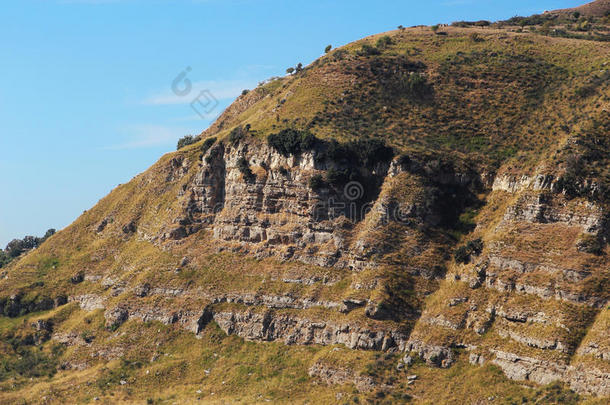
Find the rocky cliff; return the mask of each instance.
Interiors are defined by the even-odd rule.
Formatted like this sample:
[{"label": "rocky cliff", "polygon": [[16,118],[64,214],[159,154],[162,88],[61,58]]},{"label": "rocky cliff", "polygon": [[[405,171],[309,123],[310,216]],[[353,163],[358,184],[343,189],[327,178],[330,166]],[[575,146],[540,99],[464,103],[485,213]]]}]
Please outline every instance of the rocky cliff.
[{"label": "rocky cliff", "polygon": [[[38,343],[60,342],[69,349],[63,358],[65,369],[94,370],[101,361],[117,360],[125,350],[115,340],[135,322],[167,324],[207,340],[213,323],[225,333],[251,341],[303,345],[340,346],[356,351],[385,352],[399,370],[411,367],[415,357],[440,370],[453,367],[465,358],[475,367],[498,366],[507,378],[544,385],[559,380],[581,395],[610,396],[609,280],[608,243],[610,224],[607,148],[610,144],[609,89],[604,77],[610,49],[602,42],[547,38],[504,30],[479,31],[475,40],[468,29],[449,28],[446,37],[419,27],[370,38],[332,52],[295,75],[271,81],[241,96],[196,143],[166,156],[148,170],[115,190],[80,218],[2,273],[0,312],[12,318],[48,310],[35,334]],[[315,362],[306,367],[309,377],[333,384],[353,383],[363,391],[392,385],[348,367]],[[574,96],[574,88],[586,81],[595,84],[592,95]],[[86,320],[99,315],[102,320],[96,333]],[[578,62],[566,56],[579,52]]]}]

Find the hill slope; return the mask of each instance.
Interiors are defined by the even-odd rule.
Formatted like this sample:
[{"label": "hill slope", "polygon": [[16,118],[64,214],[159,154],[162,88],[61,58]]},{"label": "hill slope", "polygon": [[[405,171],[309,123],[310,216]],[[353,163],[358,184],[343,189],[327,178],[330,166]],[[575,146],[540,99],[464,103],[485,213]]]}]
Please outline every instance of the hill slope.
[{"label": "hill slope", "polygon": [[[333,402],[358,398],[381,402],[514,400],[595,401],[610,395],[609,283],[610,185],[609,47],[608,42],[558,37],[505,24],[482,27],[407,28],[369,37],[332,51],[291,76],[274,79],[239,97],[195,143],[161,158],[154,166],[112,192],[74,222],[2,272],[0,302],[0,350],[4,358],[0,376],[0,400],[9,403],[17,398],[88,401],[97,396],[112,401],[243,401]],[[592,22],[606,29],[606,20]]]},{"label": "hill slope", "polygon": [[590,17],[602,17],[607,16],[610,10],[610,0],[596,0],[578,7],[566,9],[557,10],[550,12],[556,14],[569,14],[577,12],[585,16]]}]

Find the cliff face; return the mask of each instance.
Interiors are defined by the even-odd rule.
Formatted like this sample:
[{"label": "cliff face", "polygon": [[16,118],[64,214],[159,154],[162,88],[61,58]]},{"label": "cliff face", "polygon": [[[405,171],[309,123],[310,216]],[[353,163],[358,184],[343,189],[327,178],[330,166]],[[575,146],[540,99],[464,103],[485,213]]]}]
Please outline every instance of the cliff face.
[{"label": "cliff face", "polygon": [[[608,82],[595,81],[610,52],[604,44],[577,40],[541,41],[530,35],[494,31],[474,43],[467,30],[451,29],[447,38],[415,29],[392,33],[389,47],[378,56],[364,55],[359,43],[333,52],[295,76],[272,81],[240,97],[202,137],[200,142],[168,155],[144,173],[116,189],[74,223],[2,273],[0,312],[12,318],[44,310],[34,336],[41,345],[49,339],[70,348],[62,358],[66,370],[93,370],[99,362],[117,359],[126,349],[116,342],[135,321],[147,325],[157,322],[208,340],[214,323],[226,334],[261,342],[279,341],[287,345],[341,345],[355,351],[384,351],[397,370],[409,369],[417,356],[441,372],[466,360],[476,367],[496,364],[509,379],[545,384],[559,380],[583,395],[610,396],[609,255],[610,216],[607,181],[609,135]],[[309,377],[335,384],[351,382],[364,391],[397,383],[357,372],[355,364],[337,366],[318,359],[306,367]],[[299,150],[281,150],[266,137],[287,128],[318,137]],[[597,83],[594,96],[574,98],[573,85],[590,79]],[[577,50],[582,56],[577,64],[566,57]],[[370,116],[379,128],[371,135]],[[402,94],[392,93],[401,82]]]},{"label": "cliff face", "polygon": [[[236,252],[261,259],[310,264],[335,270],[321,276],[294,271],[273,281],[283,285],[309,286],[307,290],[281,288],[276,294],[253,284],[219,292],[216,284],[174,289],[152,281],[134,286],[101,277],[90,279],[110,291],[110,298],[87,295],[69,297],[86,310],[105,309],[106,326],[117,327],[129,319],[177,324],[198,335],[210,321],[215,321],[224,332],[257,341],[279,340],[287,344],[341,344],[351,349],[416,352],[432,366],[450,367],[455,360],[455,348],[466,348],[473,364],[495,363],[511,378],[544,384],[561,379],[580,393],[609,395],[610,374],[604,365],[610,355],[607,334],[607,313],[609,268],[606,256],[585,252],[581,242],[600,239],[607,233],[607,210],[600,204],[583,199],[568,199],[558,187],[558,174],[486,175],[465,168],[463,173],[439,169],[440,165],[432,161],[414,175],[412,166],[396,159],[370,172],[380,179],[381,187],[362,211],[363,217],[351,216],[345,212],[355,200],[347,187],[363,187],[355,181],[344,188],[312,190],[307,181],[316,174],[327,170],[332,163],[318,160],[316,150],[297,156],[283,156],[264,143],[253,140],[230,145],[218,145],[193,160],[186,158],[169,161],[167,169],[169,181],[187,180],[179,189],[175,214],[154,233],[138,236],[166,249],[175,249],[197,234],[206,234],[205,240],[191,244],[205,243],[218,252]],[[467,208],[468,196],[480,191],[486,200],[478,214],[480,220],[469,239],[480,239],[482,250],[469,253],[467,263],[453,263],[444,252],[456,244],[439,236],[446,205],[434,202],[446,197],[443,186],[455,191],[453,204]],[[255,177],[246,179],[237,166],[240,159],[245,158]],[[186,254],[175,271],[179,273],[192,259]],[[324,288],[339,294],[325,298]],[[99,231],[98,238],[112,229]],[[387,238],[400,241],[390,245]],[[404,287],[413,289],[404,296]]]}]

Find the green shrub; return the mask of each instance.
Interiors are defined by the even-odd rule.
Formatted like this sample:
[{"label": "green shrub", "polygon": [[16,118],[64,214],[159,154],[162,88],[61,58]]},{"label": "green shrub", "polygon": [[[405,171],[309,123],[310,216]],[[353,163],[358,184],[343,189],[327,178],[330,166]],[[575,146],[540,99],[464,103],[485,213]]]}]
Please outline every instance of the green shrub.
[{"label": "green shrub", "polygon": [[267,137],[268,144],[273,148],[284,156],[297,155],[303,152],[310,150],[314,147],[318,140],[311,132],[294,129],[282,129],[279,133],[271,134]]},{"label": "green shrub", "polygon": [[253,181],[255,177],[253,173],[250,168],[248,160],[244,157],[240,157],[237,163],[237,166],[239,170],[242,174],[244,178],[247,182]]},{"label": "green shrub", "polygon": [[578,87],[575,91],[575,95],[580,98],[586,98],[596,93],[596,87],[593,85],[585,85]]},{"label": "green shrub", "polygon": [[411,72],[405,79],[403,83],[403,90],[407,92],[412,95],[420,97],[425,95],[429,93],[431,88],[427,82],[426,76],[416,72]]},{"label": "green shrub", "polygon": [[202,153],[206,153],[209,149],[216,141],[216,137],[210,137],[212,138],[207,138],[202,145],[201,148]]},{"label": "green shrub", "polygon": [[348,52],[346,50],[342,49],[336,49],[332,54],[332,59],[335,61],[339,61],[344,59],[345,55],[347,55]]},{"label": "green shrub", "polygon": [[410,157],[407,154],[403,154],[399,156],[397,162],[400,166],[404,168],[408,168],[410,165],[412,161]]},{"label": "green shrub", "polygon": [[451,26],[456,27],[469,27],[472,23],[468,21],[456,21],[451,23]]},{"label": "green shrub", "polygon": [[197,136],[187,135],[178,140],[177,145],[177,150],[194,143],[201,139]]},{"label": "green shrub", "polygon": [[339,164],[357,166],[361,166],[372,169],[375,164],[388,161],[392,159],[394,155],[394,150],[382,141],[377,139],[366,139],[361,139],[344,143],[340,143],[335,140],[326,142],[326,148],[318,157],[323,160],[330,160]]},{"label": "green shrub", "polygon": [[4,252],[4,250],[0,249],[0,268],[1,268],[7,265],[12,259],[9,255]]},{"label": "green shrub", "polygon": [[320,174],[314,174],[309,180],[309,186],[312,190],[316,191],[326,186],[326,184],[323,178]]},{"label": "green shrub", "polygon": [[4,250],[0,250],[0,268],[3,267],[26,251],[39,247],[46,239],[55,234],[56,230],[52,228],[47,230],[43,237],[37,237],[29,235],[24,237],[23,239],[14,239],[9,242]]},{"label": "green shrub", "polygon": [[382,141],[377,139],[362,139],[354,141],[348,143],[348,148],[352,150],[357,154],[359,159],[363,166],[371,168],[378,163],[387,162],[393,158],[394,154],[394,150]]},{"label": "green shrub", "polygon": [[209,153],[205,158],[205,162],[209,165],[210,164],[219,156],[221,148],[219,147],[221,146],[217,146],[213,148],[212,148]]},{"label": "green shrub", "polygon": [[462,263],[467,264],[470,260],[470,255],[466,246],[460,246],[455,250],[454,255],[455,261],[458,263]]},{"label": "green shrub", "polygon": [[391,38],[388,36],[386,35],[379,38],[376,43],[376,47],[379,49],[384,49],[393,44],[393,42]]},{"label": "green shrub", "polygon": [[245,129],[240,126],[238,127],[233,128],[229,135],[229,142],[233,145],[235,145],[242,141],[248,133],[248,130]]},{"label": "green shrub", "polygon": [[363,44],[360,50],[356,51],[359,56],[371,56],[380,55],[381,53],[379,49],[373,46],[367,44]]},{"label": "green shrub", "polygon": [[58,358],[61,354],[62,350],[61,346],[58,348],[53,347],[53,352],[50,356],[37,348],[24,347],[20,345],[14,349],[16,354],[12,356],[7,355],[2,357],[0,361],[0,381],[4,380],[12,376],[18,375],[27,378],[35,378],[45,376],[53,376],[56,372],[58,364]]},{"label": "green shrub", "polygon": [[350,174],[348,170],[339,170],[332,168],[326,172],[325,177],[325,182],[331,185],[336,187],[345,184],[349,181],[349,174]]},{"label": "green shrub", "polygon": [[330,52],[332,48],[332,45],[327,45],[324,51],[326,54]]},{"label": "green shrub", "polygon": [[478,256],[482,251],[483,247],[483,243],[481,239],[479,238],[478,238],[468,242],[466,246],[470,253]]},{"label": "green shrub", "polygon": [[319,156],[319,160],[330,160],[337,163],[342,164],[357,164],[357,156],[346,144],[342,144],[337,141],[333,139],[325,143],[326,147],[323,152]]},{"label": "green shrub", "polygon": [[454,258],[457,263],[462,263],[466,264],[470,262],[471,256],[478,256],[482,252],[483,246],[482,239],[478,238],[468,242],[466,245],[457,248],[454,253]]}]

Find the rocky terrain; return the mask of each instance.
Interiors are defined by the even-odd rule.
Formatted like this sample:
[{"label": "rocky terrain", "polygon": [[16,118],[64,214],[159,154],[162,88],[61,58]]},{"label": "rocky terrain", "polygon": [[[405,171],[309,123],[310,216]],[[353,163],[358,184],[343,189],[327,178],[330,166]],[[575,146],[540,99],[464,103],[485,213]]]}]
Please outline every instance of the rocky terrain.
[{"label": "rocky terrain", "polygon": [[[338,48],[293,75],[272,80],[240,96],[196,142],[161,158],[153,167],[117,188],[72,224],[5,268],[0,275],[0,352],[7,357],[0,372],[0,402],[21,396],[57,400],[75,395],[85,402],[99,397],[135,401],[152,392],[168,401],[182,397],[158,387],[144,364],[159,365],[155,375],[173,378],[194,396],[237,402],[238,391],[253,393],[244,402],[264,402],[260,381],[293,381],[274,399],[285,402],[293,390],[319,387],[321,401],[330,403],[356,395],[340,388],[349,385],[372,401],[404,402],[442,393],[420,388],[456,373],[496,379],[498,393],[487,386],[464,395],[462,400],[489,403],[515,389],[526,399],[605,401],[610,395],[610,248],[610,168],[607,151],[610,144],[610,49],[605,41],[555,37],[505,24],[488,27],[403,28]],[[195,391],[215,363],[225,355],[246,364],[262,364],[265,349],[296,362],[268,375],[254,367],[234,381],[245,381],[259,371],[262,375],[244,387],[214,380],[209,389]],[[200,355],[185,356],[197,377],[172,369],[189,349]],[[600,31],[607,30],[608,17],[596,12],[591,21]],[[30,360],[35,374],[25,372],[16,356]],[[307,402],[309,395],[299,391],[299,401]]]}]

